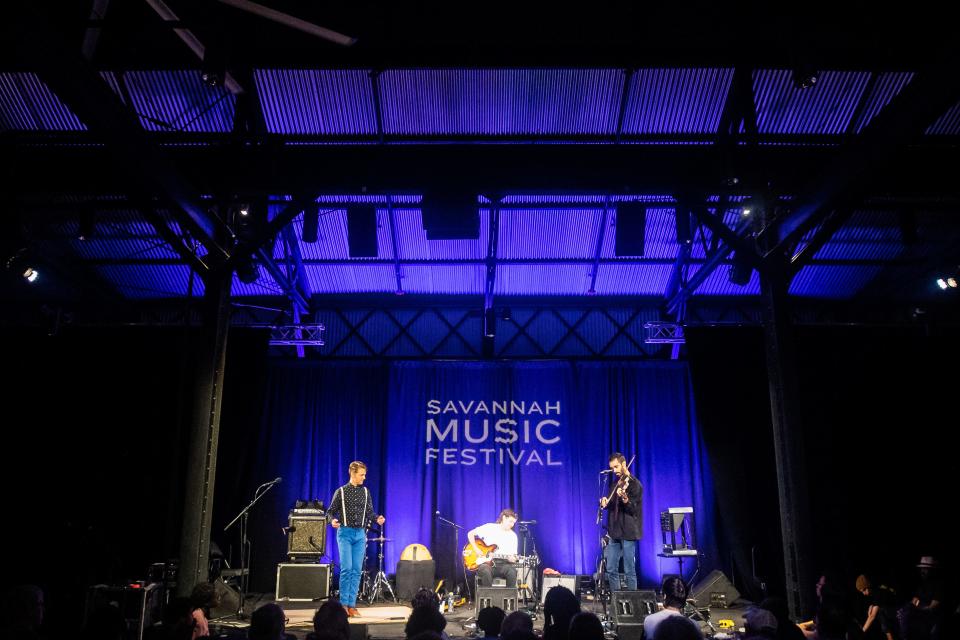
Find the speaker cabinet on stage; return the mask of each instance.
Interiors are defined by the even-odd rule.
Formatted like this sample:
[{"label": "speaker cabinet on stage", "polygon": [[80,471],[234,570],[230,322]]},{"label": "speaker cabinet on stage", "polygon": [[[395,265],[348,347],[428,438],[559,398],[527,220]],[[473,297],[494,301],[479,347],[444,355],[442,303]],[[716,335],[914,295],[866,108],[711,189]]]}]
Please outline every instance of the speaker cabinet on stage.
[{"label": "speaker cabinet on stage", "polygon": [[712,606],[727,607],[740,598],[740,594],[721,570],[714,570],[691,588],[689,598],[694,599],[699,607]]},{"label": "speaker cabinet on stage", "polygon": [[330,592],[331,565],[325,564],[282,563],[278,565],[275,597],[276,601],[299,601],[303,602],[324,599],[328,597]]},{"label": "speaker cabinet on stage", "polygon": [[541,603],[545,602],[547,592],[553,587],[558,586],[562,586],[568,589],[575,594],[578,594],[578,589],[579,583],[577,575],[544,575],[541,592]]},{"label": "speaker cabinet on stage", "polygon": [[509,587],[478,587],[476,597],[476,614],[484,608],[493,606],[501,608],[507,614],[517,610],[518,598],[518,589]]},{"label": "speaker cabinet on stage", "polygon": [[396,569],[397,596],[402,601],[410,601],[420,588],[433,589],[436,569],[434,559],[426,560],[399,560]]},{"label": "speaker cabinet on stage", "polygon": [[646,616],[658,612],[658,603],[656,592],[652,590],[624,590],[612,592],[612,600],[611,605],[614,621],[618,624],[642,624]]}]

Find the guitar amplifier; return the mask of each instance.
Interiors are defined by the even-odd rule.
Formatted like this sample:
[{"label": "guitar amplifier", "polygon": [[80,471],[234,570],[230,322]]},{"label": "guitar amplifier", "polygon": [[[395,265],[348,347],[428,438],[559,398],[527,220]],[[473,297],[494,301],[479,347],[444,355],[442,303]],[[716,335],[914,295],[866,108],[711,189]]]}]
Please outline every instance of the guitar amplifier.
[{"label": "guitar amplifier", "polygon": [[561,586],[566,588],[576,595],[578,595],[578,575],[544,575],[543,578],[541,593],[541,603],[545,603],[546,595],[550,588],[557,586]]},{"label": "guitar amplifier", "polygon": [[314,561],[320,558],[325,552],[326,535],[328,519],[324,513],[318,510],[295,509],[290,512],[288,519],[287,537],[288,547],[287,554],[293,560],[300,558],[306,561]]}]

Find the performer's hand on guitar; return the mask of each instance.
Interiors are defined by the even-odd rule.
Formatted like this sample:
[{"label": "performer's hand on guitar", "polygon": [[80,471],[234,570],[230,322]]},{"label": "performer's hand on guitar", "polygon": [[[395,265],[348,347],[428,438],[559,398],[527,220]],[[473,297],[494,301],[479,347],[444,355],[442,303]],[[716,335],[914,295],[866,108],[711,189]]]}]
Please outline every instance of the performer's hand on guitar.
[{"label": "performer's hand on guitar", "polygon": [[331,526],[336,529],[340,527],[340,523],[338,519],[335,518],[330,521]]},{"label": "performer's hand on guitar", "polygon": [[383,525],[385,521],[385,517],[382,515],[380,515],[376,520],[377,524],[379,525]]}]

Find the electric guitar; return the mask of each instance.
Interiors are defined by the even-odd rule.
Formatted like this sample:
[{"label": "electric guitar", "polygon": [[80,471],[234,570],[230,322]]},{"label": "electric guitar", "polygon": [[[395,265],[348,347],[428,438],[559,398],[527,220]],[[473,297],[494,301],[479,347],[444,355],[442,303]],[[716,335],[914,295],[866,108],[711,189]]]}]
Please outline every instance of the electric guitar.
[{"label": "electric guitar", "polygon": [[468,542],[464,547],[462,553],[464,565],[467,570],[474,571],[483,565],[491,562],[495,559],[512,557],[516,558],[516,562],[520,564],[528,562],[533,562],[534,556],[521,556],[516,554],[512,554],[497,552],[497,545],[488,545],[480,538],[476,538],[476,544],[482,552],[478,555],[472,545]]}]

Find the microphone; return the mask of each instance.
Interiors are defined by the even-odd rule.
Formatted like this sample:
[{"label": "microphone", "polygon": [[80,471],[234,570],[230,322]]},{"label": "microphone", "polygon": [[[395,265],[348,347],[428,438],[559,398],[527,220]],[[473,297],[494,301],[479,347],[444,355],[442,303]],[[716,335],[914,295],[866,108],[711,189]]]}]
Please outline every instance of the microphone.
[{"label": "microphone", "polygon": [[609,469],[598,472],[602,475],[605,474],[609,474],[614,473],[613,470]]},{"label": "microphone", "polygon": [[271,481],[270,482],[269,484],[274,484],[279,483],[282,481],[282,477],[279,477],[278,475],[278,477]]},{"label": "microphone", "polygon": [[537,520],[522,520],[517,522],[519,523],[517,524],[526,525],[533,525],[537,524]]},{"label": "microphone", "polygon": [[435,517],[440,517],[441,513],[438,509],[435,513]]}]

